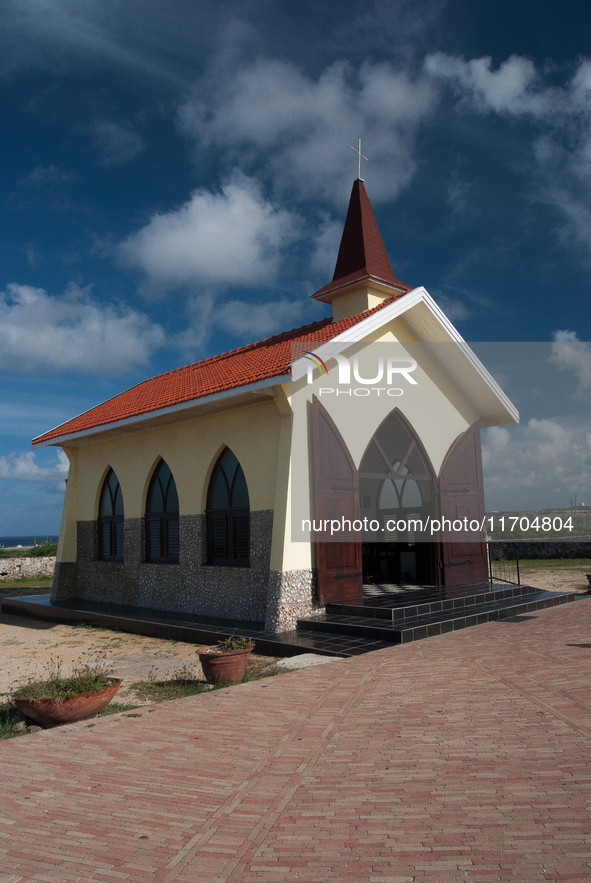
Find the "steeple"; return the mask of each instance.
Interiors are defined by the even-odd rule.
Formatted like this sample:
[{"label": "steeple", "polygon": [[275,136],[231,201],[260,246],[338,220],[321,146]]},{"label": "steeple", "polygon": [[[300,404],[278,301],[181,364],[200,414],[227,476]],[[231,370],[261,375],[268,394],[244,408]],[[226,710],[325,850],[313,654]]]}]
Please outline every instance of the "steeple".
[{"label": "steeple", "polygon": [[332,281],[311,296],[315,299],[333,304],[333,319],[337,320],[372,308],[384,299],[402,295],[411,289],[394,275],[380,231],[362,180],[358,178],[354,181],[334,273]]}]

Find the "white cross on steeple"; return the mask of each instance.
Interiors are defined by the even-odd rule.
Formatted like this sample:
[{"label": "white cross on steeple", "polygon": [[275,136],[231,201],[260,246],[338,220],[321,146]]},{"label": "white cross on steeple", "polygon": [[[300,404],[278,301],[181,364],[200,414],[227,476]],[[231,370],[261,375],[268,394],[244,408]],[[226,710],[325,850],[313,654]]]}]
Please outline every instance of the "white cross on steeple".
[{"label": "white cross on steeple", "polygon": [[354,152],[358,154],[358,179],[362,181],[365,180],[361,178],[361,157],[367,161],[368,161],[368,158],[364,156],[361,152],[361,138],[359,138],[358,149],[357,149],[352,146],[351,145],[351,149],[355,151]]}]

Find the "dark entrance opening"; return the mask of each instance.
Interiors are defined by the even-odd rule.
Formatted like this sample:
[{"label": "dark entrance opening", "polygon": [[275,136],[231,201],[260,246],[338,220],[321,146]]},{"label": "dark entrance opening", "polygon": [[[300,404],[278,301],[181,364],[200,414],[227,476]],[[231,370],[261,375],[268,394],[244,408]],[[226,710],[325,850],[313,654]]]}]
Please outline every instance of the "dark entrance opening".
[{"label": "dark entrance opening", "polygon": [[430,586],[436,584],[436,576],[434,570],[433,561],[436,549],[436,544],[428,543],[413,543],[401,541],[395,543],[362,543],[362,571],[364,584],[372,585],[383,584],[400,586],[415,585],[423,585]]},{"label": "dark entrance opening", "polygon": [[370,584],[414,585],[434,585],[437,581],[437,543],[417,541],[416,535],[433,513],[435,493],[435,479],[429,459],[414,431],[399,410],[395,409],[382,423],[368,445],[359,468],[359,491],[362,519],[365,515],[378,528],[372,536],[365,535],[362,547],[363,582]]}]

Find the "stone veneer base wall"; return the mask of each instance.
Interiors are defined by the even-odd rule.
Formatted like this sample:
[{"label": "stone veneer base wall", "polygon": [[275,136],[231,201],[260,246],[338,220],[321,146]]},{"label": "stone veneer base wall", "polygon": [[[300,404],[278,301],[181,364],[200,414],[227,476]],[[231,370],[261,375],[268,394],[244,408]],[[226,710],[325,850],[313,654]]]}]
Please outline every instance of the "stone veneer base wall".
[{"label": "stone veneer base wall", "polygon": [[[59,601],[74,598],[254,622],[276,622],[279,629],[290,628],[296,611],[307,612],[312,610],[312,571],[295,571],[290,574],[270,574],[270,560],[273,522],[273,510],[251,512],[251,551],[249,568],[206,565],[206,520],[204,515],[181,517],[179,525],[180,564],[152,564],[144,561],[144,519],[126,519],[124,527],[124,562],[98,561],[98,523],[82,521],[77,523],[77,563],[64,562],[57,565],[53,585],[52,600]],[[269,604],[270,588],[274,597]]]},{"label": "stone veneer base wall", "polygon": [[310,615],[318,610],[317,589],[317,576],[315,568],[283,572],[271,571],[269,577],[265,623],[265,629],[275,632],[280,632],[294,629],[298,619]]},{"label": "stone veneer base wall", "polygon": [[76,597],[76,563],[72,562],[56,562],[52,584],[51,601],[63,600],[68,600]]},{"label": "stone veneer base wall", "polygon": [[318,609],[315,571],[310,569],[281,572],[269,570],[273,523],[273,510],[251,512],[251,548],[250,567],[230,567],[206,565],[206,516],[181,516],[179,525],[180,564],[152,564],[144,561],[145,536],[143,519],[126,519],[124,526],[124,562],[98,561],[98,522],[77,522],[77,562],[61,562],[56,565],[53,584],[52,601],[77,599],[126,605],[260,623],[268,630],[277,632],[294,629],[298,618],[309,615]]}]

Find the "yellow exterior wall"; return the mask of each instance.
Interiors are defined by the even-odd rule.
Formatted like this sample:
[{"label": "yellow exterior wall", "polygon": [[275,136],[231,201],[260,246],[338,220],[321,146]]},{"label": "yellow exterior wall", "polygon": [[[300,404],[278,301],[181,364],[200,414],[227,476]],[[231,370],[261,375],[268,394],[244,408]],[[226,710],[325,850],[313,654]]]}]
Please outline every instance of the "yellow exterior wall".
[{"label": "yellow exterior wall", "polygon": [[392,291],[378,292],[371,284],[367,284],[360,289],[355,289],[339,295],[339,296],[332,301],[333,321],[337,321],[343,318],[349,317],[365,311],[371,310],[385,300],[392,296]]},{"label": "yellow exterior wall", "polygon": [[121,486],[126,518],[138,518],[144,516],[147,488],[154,468],[160,456],[167,462],[177,483],[180,515],[200,514],[205,511],[208,482],[218,456],[226,445],[234,452],[244,471],[249,491],[251,511],[274,509],[281,419],[276,403],[272,399],[260,405],[226,412],[169,426],[127,435],[101,443],[75,448],[65,448],[69,458],[77,466],[74,471],[71,466],[64,515],[68,522],[63,541],[65,557],[58,560],[75,560],[75,544],[71,550],[72,523],[78,520],[91,521],[97,517],[102,482],[109,466],[115,470]]},{"label": "yellow exterior wall", "polygon": [[77,503],[77,480],[78,476],[77,465],[77,449],[64,449],[70,462],[63,508],[56,561],[59,562],[63,561],[76,562],[76,537]]}]

